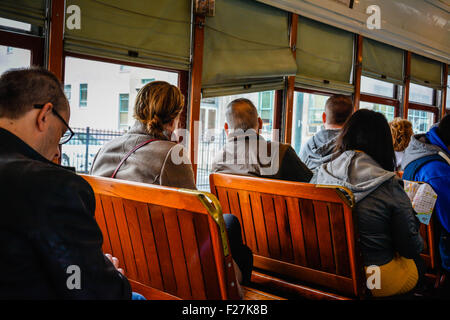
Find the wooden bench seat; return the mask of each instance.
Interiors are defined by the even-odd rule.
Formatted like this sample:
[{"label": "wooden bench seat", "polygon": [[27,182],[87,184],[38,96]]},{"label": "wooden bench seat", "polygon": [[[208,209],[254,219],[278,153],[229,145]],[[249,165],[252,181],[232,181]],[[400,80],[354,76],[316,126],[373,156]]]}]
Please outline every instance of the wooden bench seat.
[{"label": "wooden bench seat", "polygon": [[[224,213],[231,213],[237,216],[241,223],[244,242],[251,248],[254,254],[254,265],[258,271],[253,273],[252,282],[267,288],[272,287],[289,295],[300,295],[308,298],[329,299],[365,298],[367,293],[361,258],[358,247],[358,235],[352,213],[352,193],[346,189],[347,197],[339,188],[328,186],[318,186],[310,184],[234,175],[220,174],[210,174],[211,192],[216,195],[220,202]],[[420,232],[426,243],[426,247],[421,255],[428,268],[427,276],[433,280],[438,280],[438,266],[432,222],[429,226],[421,225]]]},{"label": "wooden bench seat", "polygon": [[291,294],[296,293],[308,298],[343,299],[364,297],[365,281],[358,246],[358,238],[352,214],[352,194],[348,191],[349,199],[340,191],[333,187],[321,187],[309,184],[224,174],[210,174],[211,192],[216,195],[220,202],[224,213],[231,213],[237,216],[241,223],[244,242],[251,248],[254,254],[254,265],[257,270],[252,276],[252,282],[262,284],[268,288],[272,284],[273,288],[285,288],[284,292]]},{"label": "wooden bench seat", "polygon": [[96,203],[95,218],[102,232],[104,240],[103,251],[117,257],[134,290],[141,293],[149,299],[206,299],[210,300],[239,299],[236,278],[228,245],[228,240],[220,205],[215,197],[209,193],[185,190],[83,175],[95,191]]}]

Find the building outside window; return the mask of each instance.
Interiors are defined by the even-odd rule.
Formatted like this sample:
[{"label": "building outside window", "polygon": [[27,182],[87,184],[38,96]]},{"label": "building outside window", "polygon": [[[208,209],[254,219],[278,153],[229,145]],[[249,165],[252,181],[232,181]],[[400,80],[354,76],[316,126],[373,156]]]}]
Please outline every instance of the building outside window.
[{"label": "building outside window", "polygon": [[129,94],[119,94],[119,129],[127,129],[128,127],[128,121],[129,101]]},{"label": "building outside window", "polygon": [[69,102],[70,102],[71,98],[71,85],[69,84],[65,85],[64,86],[64,92]]},{"label": "building outside window", "polygon": [[294,97],[294,104],[292,128],[292,145],[295,151],[299,153],[303,144],[323,127],[322,115],[325,110],[325,104],[329,96],[325,95],[305,93],[307,92],[296,91]]},{"label": "building outside window", "polygon": [[360,104],[360,108],[363,109],[367,109],[382,113],[386,118],[388,122],[392,121],[394,119],[395,115],[395,107],[393,106],[374,103],[361,101]]},{"label": "building outside window", "polygon": [[141,84],[144,85],[148,83],[152,82],[156,79],[152,78],[150,79],[141,79]]},{"label": "building outside window", "polygon": [[80,84],[80,93],[79,106],[82,107],[87,107],[87,102],[88,88],[88,84],[84,83],[82,84]]},{"label": "building outside window", "polygon": [[270,132],[272,129],[273,110],[274,104],[274,91],[267,91],[265,92],[261,92],[259,93],[258,102],[258,113],[261,118],[263,122],[263,132]]},{"label": "building outside window", "polygon": [[423,111],[419,110],[409,109],[408,112],[408,120],[412,123],[413,127],[414,134],[424,133],[429,131],[428,130],[430,129],[434,122],[434,114],[431,112]]}]

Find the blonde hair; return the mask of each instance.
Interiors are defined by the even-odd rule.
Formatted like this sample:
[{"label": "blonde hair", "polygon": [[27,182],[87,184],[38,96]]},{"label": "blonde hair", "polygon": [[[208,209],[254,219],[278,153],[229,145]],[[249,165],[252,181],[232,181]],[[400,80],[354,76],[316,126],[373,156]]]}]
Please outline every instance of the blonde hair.
[{"label": "blonde hair", "polygon": [[145,125],[147,132],[157,138],[164,138],[164,125],[168,124],[174,120],[181,112],[184,106],[184,97],[179,88],[164,81],[155,81],[147,84],[139,90],[135,101],[134,116],[135,118]]},{"label": "blonde hair", "polygon": [[408,146],[410,142],[411,138],[414,133],[413,132],[412,125],[410,121],[400,118],[396,118],[389,123],[392,135],[393,141],[394,150],[398,152],[404,151]]}]

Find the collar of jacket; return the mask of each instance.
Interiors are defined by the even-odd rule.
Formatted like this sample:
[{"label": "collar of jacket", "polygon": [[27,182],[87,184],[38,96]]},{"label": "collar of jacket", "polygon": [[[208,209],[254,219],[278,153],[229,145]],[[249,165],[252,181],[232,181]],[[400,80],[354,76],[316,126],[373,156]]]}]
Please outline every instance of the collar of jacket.
[{"label": "collar of jacket", "polygon": [[0,128],[0,153],[8,153],[15,152],[23,155],[28,158],[67,169],[66,167],[63,167],[50,161],[45,158],[21,139],[9,131],[3,128]]},{"label": "collar of jacket", "polygon": [[[136,120],[134,124],[127,133],[130,134],[140,134],[149,136],[151,138],[155,138],[157,137],[155,137],[147,131],[144,124],[138,120]],[[167,138],[167,134],[164,132],[165,139],[162,139],[158,138],[158,139],[162,140],[166,140],[171,141],[169,140],[171,139]]]},{"label": "collar of jacket", "polygon": [[250,129],[246,131],[241,130],[237,130],[233,132],[230,132],[227,137],[227,141],[232,141],[245,138],[245,137],[254,138],[265,140],[264,137],[259,134],[254,130],[252,129]]}]

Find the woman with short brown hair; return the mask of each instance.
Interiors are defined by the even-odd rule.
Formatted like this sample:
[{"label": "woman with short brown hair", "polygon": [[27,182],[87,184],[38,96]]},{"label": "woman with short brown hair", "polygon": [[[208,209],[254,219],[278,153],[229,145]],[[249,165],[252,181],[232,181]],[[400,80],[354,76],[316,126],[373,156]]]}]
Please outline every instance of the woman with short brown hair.
[{"label": "woman with short brown hair", "polygon": [[183,146],[171,141],[174,131],[178,125],[179,118],[184,106],[184,97],[179,89],[175,86],[163,81],[155,81],[147,84],[139,90],[135,101],[134,114],[136,121],[130,131],[125,134],[106,143],[96,156],[90,174],[101,176],[174,187],[196,189],[192,165]]}]

